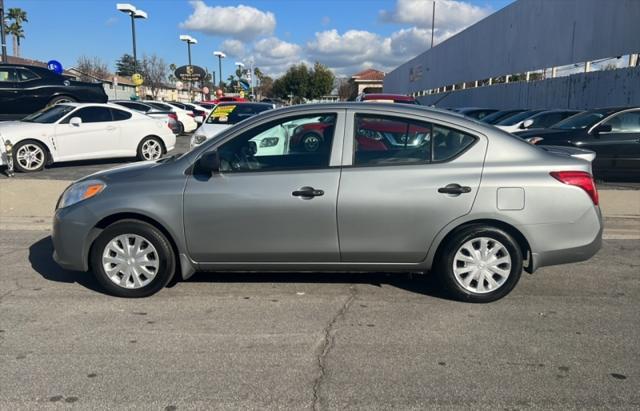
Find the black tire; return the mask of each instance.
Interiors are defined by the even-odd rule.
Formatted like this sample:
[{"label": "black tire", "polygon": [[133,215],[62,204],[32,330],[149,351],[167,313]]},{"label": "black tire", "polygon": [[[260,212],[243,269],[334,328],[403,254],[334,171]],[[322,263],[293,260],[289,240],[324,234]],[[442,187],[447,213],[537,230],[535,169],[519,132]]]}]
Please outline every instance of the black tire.
[{"label": "black tire", "polygon": [[315,152],[319,151],[323,144],[323,137],[315,133],[308,133],[303,136],[300,141],[302,147],[305,152]]},{"label": "black tire", "polygon": [[178,125],[177,135],[179,136],[184,134],[185,130],[184,128],[184,124],[183,123],[178,121],[177,125]]},{"label": "black tire", "polygon": [[[14,168],[17,171],[25,173],[41,171],[49,161],[49,154],[45,146],[41,143],[34,140],[26,140],[18,143],[12,148],[12,153]],[[25,146],[30,147],[36,146],[39,150],[38,158],[41,163],[40,165],[34,168],[28,168],[20,164],[18,160],[18,154]]]},{"label": "black tire", "polygon": [[48,106],[52,106],[61,103],[66,102],[73,103],[77,101],[75,98],[67,96],[57,96],[53,98],[52,98],[47,105]]},{"label": "black tire", "polygon": [[137,153],[136,158],[140,161],[146,161],[151,159],[146,159],[143,153],[143,148],[145,144],[149,141],[155,141],[159,146],[161,151],[159,157],[155,159],[161,158],[165,153],[166,155],[166,150],[163,143],[159,138],[151,136],[146,136],[148,137],[143,138],[139,144],[137,148]]},{"label": "black tire", "polygon": [[[162,232],[150,224],[137,220],[128,219],[116,222],[105,228],[92,245],[90,256],[90,265],[97,280],[109,294],[120,297],[131,298],[147,297],[154,294],[166,286],[174,278],[176,264],[175,259],[175,254],[169,242]],[[139,288],[126,288],[113,282],[106,273],[102,263],[102,257],[108,244],[117,236],[128,234],[140,236],[154,247],[157,255],[158,269],[149,283]]]},{"label": "black tire", "polygon": [[[523,267],[523,260],[521,248],[510,234],[500,229],[491,226],[479,224],[465,227],[453,235],[442,248],[435,266],[441,283],[451,296],[455,299],[462,301],[476,303],[485,303],[495,301],[502,298],[511,292],[520,279]],[[481,237],[492,239],[501,243],[508,252],[511,260],[509,274],[503,284],[493,291],[482,293],[474,292],[463,287],[458,281],[454,272],[454,263],[455,255],[462,246],[469,241]]]}]

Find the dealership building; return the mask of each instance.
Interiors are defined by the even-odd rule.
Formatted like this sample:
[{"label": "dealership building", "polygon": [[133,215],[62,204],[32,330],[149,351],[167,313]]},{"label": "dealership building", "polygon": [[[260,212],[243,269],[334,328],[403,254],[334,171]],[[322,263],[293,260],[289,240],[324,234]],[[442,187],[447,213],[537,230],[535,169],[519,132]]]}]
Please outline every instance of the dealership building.
[{"label": "dealership building", "polygon": [[384,77],[384,92],[413,95],[423,104],[441,107],[465,107],[476,106],[502,109],[515,107],[530,108],[572,108],[583,109],[607,106],[640,105],[640,64],[638,57],[640,50],[640,0],[518,0],[396,68]]}]

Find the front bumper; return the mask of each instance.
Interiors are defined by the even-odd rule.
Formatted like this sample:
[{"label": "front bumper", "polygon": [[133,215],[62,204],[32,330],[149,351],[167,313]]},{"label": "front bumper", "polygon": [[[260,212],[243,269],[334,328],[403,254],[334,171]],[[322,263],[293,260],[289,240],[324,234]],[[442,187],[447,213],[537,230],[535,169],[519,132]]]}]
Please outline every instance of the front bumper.
[{"label": "front bumper", "polygon": [[54,248],[53,258],[56,263],[65,269],[77,271],[88,271],[88,263],[90,246],[101,230],[94,228],[95,222],[95,216],[80,204],[66,208],[59,209],[55,212],[53,221],[52,240]]}]

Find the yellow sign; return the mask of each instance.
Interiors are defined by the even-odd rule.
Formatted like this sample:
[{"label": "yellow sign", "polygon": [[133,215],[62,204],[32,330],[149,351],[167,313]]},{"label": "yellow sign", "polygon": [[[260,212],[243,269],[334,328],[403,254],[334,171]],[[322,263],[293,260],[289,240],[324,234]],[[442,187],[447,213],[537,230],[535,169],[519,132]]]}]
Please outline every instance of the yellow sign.
[{"label": "yellow sign", "polygon": [[131,78],[134,85],[139,86],[143,84],[144,80],[141,74],[137,73],[134,73]]},{"label": "yellow sign", "polygon": [[217,105],[212,115],[213,117],[217,117],[226,116],[232,112],[233,112],[236,107],[235,105],[223,105],[225,106]]}]

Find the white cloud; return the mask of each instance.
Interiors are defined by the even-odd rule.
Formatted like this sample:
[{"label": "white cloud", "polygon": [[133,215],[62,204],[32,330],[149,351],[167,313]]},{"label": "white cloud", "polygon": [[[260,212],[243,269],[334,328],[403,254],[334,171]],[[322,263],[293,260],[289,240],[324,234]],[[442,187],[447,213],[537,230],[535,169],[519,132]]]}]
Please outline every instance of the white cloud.
[{"label": "white cloud", "polygon": [[199,31],[208,34],[234,37],[232,38],[247,40],[273,33],[276,25],[276,19],[274,14],[270,12],[265,12],[250,6],[239,5],[236,7],[207,6],[202,0],[195,0],[190,2],[194,10],[185,22],[180,24],[181,28],[190,30]]},{"label": "white cloud", "polygon": [[270,37],[259,40],[255,43],[253,49],[253,57],[256,66],[260,67],[264,72],[274,76],[282,74],[289,66],[303,62],[302,54],[303,50],[301,46],[281,40],[276,37]]},{"label": "white cloud", "polygon": [[[436,0],[435,22],[436,32],[448,32],[455,33],[480,20],[490,14],[493,10],[488,7],[482,7],[468,3],[464,1],[452,0]],[[395,9],[391,10],[384,10],[380,11],[379,15],[382,21],[405,24],[412,24],[422,28],[430,28],[432,23],[432,2],[423,0],[397,0]]]},{"label": "white cloud", "polygon": [[245,56],[245,46],[243,42],[239,40],[233,39],[226,39],[221,45],[221,50],[231,57],[235,57],[237,58]]}]

